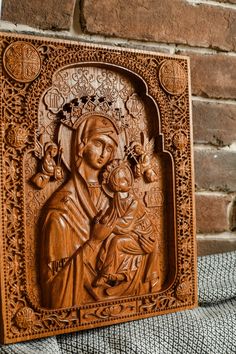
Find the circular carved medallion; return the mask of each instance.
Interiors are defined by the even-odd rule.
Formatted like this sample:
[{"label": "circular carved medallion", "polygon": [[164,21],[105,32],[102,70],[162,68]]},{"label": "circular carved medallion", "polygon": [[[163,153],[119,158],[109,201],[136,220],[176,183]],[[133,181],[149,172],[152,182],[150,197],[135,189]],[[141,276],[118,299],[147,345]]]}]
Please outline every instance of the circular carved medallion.
[{"label": "circular carved medallion", "polygon": [[15,320],[16,324],[19,328],[26,329],[32,327],[32,326],[35,321],[35,314],[33,310],[31,308],[27,307],[23,307],[16,313]]},{"label": "circular carved medallion", "polygon": [[188,140],[187,136],[184,132],[180,131],[178,131],[174,134],[173,139],[173,143],[176,148],[180,150],[182,150],[187,146]]},{"label": "circular carved medallion", "polygon": [[175,294],[178,299],[182,301],[184,301],[189,297],[191,296],[191,286],[190,282],[186,280],[178,285],[175,291]]},{"label": "circular carved medallion", "polygon": [[17,81],[22,82],[29,82],[33,80],[37,77],[40,72],[41,66],[41,61],[40,56],[36,48],[32,44],[23,42],[14,42],[8,46],[5,52],[3,57],[3,61],[4,67],[6,71],[11,77]]},{"label": "circular carved medallion", "polygon": [[177,62],[173,60],[166,60],[161,66],[159,72],[159,79],[161,84],[165,91],[166,91],[171,94],[176,95],[183,93],[186,88],[187,82],[186,74],[182,66]]},{"label": "circular carved medallion", "polygon": [[6,136],[6,140],[9,145],[15,148],[20,148],[24,146],[27,140],[28,136],[28,132],[26,129],[19,126],[14,126],[7,130]]}]

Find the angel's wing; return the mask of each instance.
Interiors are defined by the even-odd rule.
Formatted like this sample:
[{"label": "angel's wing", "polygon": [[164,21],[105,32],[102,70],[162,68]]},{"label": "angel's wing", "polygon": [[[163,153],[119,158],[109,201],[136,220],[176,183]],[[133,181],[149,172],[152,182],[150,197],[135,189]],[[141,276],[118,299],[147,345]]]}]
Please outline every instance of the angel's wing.
[{"label": "angel's wing", "polygon": [[36,139],[36,143],[34,152],[37,158],[38,156],[39,160],[40,158],[41,160],[44,155],[43,145],[37,140],[39,139]]},{"label": "angel's wing", "polygon": [[144,148],[145,144],[145,143],[147,139],[144,133],[145,132],[140,132],[140,138],[141,144]]},{"label": "angel's wing", "polygon": [[151,154],[152,154],[154,150],[155,140],[156,139],[152,138],[146,143],[145,148],[145,152]]}]

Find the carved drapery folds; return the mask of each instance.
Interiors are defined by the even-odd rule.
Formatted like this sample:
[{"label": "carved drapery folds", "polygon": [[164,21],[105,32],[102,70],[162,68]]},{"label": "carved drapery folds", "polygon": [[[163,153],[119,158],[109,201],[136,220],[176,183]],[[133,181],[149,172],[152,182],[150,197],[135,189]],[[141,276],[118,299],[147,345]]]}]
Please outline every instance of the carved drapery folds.
[{"label": "carved drapery folds", "polygon": [[196,306],[196,286],[193,199],[193,192],[188,59],[138,51],[130,51],[31,37],[5,34],[1,36],[2,75],[1,112],[1,224],[2,234],[1,257],[3,341],[7,343],[120,322]]}]

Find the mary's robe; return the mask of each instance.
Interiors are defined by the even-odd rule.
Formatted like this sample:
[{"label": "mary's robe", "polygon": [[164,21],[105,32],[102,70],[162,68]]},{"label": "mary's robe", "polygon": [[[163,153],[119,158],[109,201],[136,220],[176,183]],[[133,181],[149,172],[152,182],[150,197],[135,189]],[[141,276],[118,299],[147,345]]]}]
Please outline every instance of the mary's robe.
[{"label": "mary's robe", "polygon": [[55,192],[46,210],[41,236],[41,244],[40,267],[42,298],[43,306],[49,308],[58,308],[69,307],[79,305],[85,302],[96,300],[96,294],[94,294],[90,284],[96,275],[95,267],[96,253],[99,247],[97,244],[89,243],[90,235],[93,219],[97,215],[98,211],[106,207],[107,200],[102,192],[99,188],[95,188],[95,193],[90,191],[86,183],[78,173],[60,190]]}]

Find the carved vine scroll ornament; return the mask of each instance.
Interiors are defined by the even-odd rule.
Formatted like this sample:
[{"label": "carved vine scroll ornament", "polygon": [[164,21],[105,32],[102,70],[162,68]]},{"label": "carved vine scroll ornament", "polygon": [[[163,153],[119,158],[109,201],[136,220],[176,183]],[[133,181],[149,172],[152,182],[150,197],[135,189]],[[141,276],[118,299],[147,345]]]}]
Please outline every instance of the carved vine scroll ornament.
[{"label": "carved vine scroll ornament", "polygon": [[1,246],[0,250],[2,287],[1,332],[3,342],[10,343],[141,318],[193,307],[197,304],[196,289],[192,164],[188,76],[188,59],[147,52],[120,50],[35,37],[6,34],[1,34],[2,73],[0,148],[1,188]]}]

